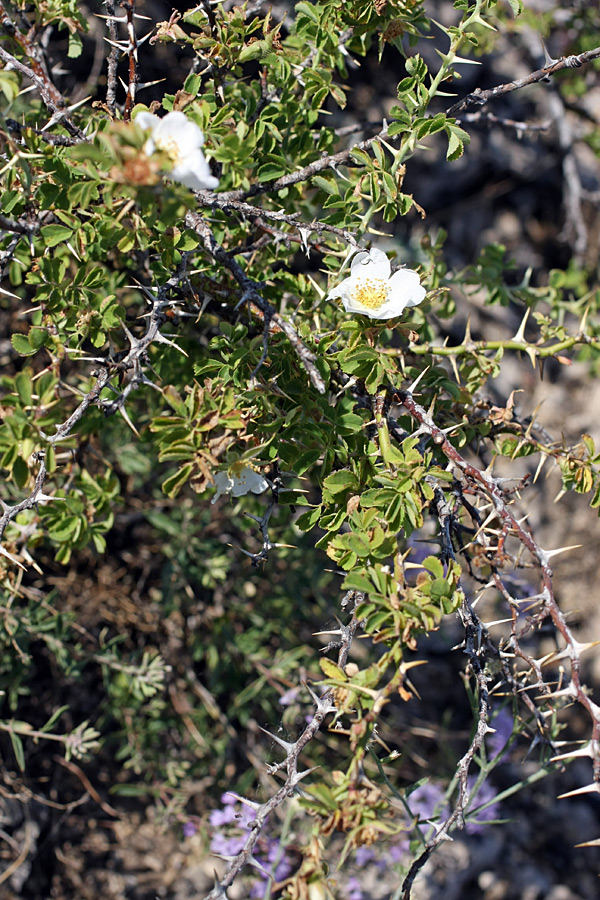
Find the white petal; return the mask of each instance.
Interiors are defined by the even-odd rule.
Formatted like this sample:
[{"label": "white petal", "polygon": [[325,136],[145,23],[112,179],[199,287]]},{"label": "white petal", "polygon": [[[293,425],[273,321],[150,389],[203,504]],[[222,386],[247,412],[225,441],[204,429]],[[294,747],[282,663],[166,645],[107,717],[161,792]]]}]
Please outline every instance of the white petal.
[{"label": "white petal", "polygon": [[151,156],[155,152],[156,146],[154,141],[152,137],[149,137],[146,141],[143,148],[143,152],[147,157]]},{"label": "white petal", "polygon": [[214,504],[220,496],[231,492],[233,486],[233,482],[227,472],[218,472],[213,476],[216,493],[212,499],[211,504]]},{"label": "white petal", "polygon": [[182,112],[176,111],[169,114],[160,120],[160,124],[156,131],[155,136],[157,143],[163,138],[176,140],[180,154],[184,156],[200,148],[204,142],[204,136],[200,128]]},{"label": "white petal", "polygon": [[344,279],[341,283],[332,289],[327,296],[326,300],[333,300],[342,298],[348,291],[351,285],[355,283],[355,278],[349,277]]},{"label": "white petal", "polygon": [[396,317],[402,314],[406,304],[401,301],[394,301],[391,297],[377,309],[372,309],[352,300],[349,296],[344,296],[342,299],[343,304],[346,311],[355,314],[361,314],[373,319],[387,319]]},{"label": "white petal", "polygon": [[426,290],[420,285],[420,277],[415,271],[408,269],[401,269],[393,274],[389,282],[390,289],[390,300],[403,304],[403,308],[409,306],[416,306],[423,300],[426,294]]},{"label": "white petal", "polygon": [[269,487],[267,482],[261,474],[248,467],[237,475],[232,476],[233,484],[231,490],[232,496],[243,496],[250,492],[260,494]]},{"label": "white petal", "polygon": [[384,280],[389,279],[391,271],[391,264],[386,254],[377,248],[374,248],[369,251],[362,251],[356,254],[353,259],[351,265],[351,272],[353,276],[361,277],[361,275]]},{"label": "white petal", "polygon": [[148,112],[140,111],[135,117],[134,122],[143,129],[153,131],[160,123],[160,119],[155,115]]},{"label": "white petal", "polygon": [[192,190],[213,189],[218,188],[219,180],[211,174],[210,168],[202,152],[198,149],[173,168],[169,174],[172,179],[181,183]]}]

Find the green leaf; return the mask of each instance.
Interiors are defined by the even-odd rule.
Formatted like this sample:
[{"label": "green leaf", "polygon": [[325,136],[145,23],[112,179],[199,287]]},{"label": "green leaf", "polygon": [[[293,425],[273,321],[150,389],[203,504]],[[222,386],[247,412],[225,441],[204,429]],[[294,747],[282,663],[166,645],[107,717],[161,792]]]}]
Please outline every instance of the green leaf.
[{"label": "green leaf", "polygon": [[321,447],[316,449],[307,450],[298,457],[293,464],[293,469],[296,475],[302,475],[318,461],[322,453]]},{"label": "green leaf", "polygon": [[180,491],[191,476],[194,467],[192,463],[189,463],[181,468],[175,473],[166,479],[162,484],[162,489],[165,494],[170,497],[175,497]]},{"label": "green leaf", "polygon": [[302,13],[313,21],[317,24],[320,24],[320,20],[313,4],[308,3],[301,0],[301,2],[298,2],[295,7],[295,11],[296,15]]},{"label": "green leaf", "polygon": [[312,178],[312,182],[327,193],[331,195],[339,195],[338,184],[333,179],[329,179],[319,175],[314,175]]},{"label": "green leaf", "polygon": [[55,224],[43,226],[40,230],[40,233],[44,241],[46,247],[55,247],[60,243],[69,240],[73,234],[73,230],[63,225]]},{"label": "green leaf", "polygon": [[326,658],[321,658],[318,663],[326,677],[346,682],[348,679],[343,669],[330,659]]},{"label": "green leaf", "polygon": [[358,488],[358,482],[354,474],[348,470],[340,470],[332,474],[326,478],[323,484],[324,494],[328,494],[332,496],[339,493],[343,493],[350,489],[355,490]]},{"label": "green leaf", "polygon": [[448,148],[446,158],[450,161],[458,159],[462,154],[464,150],[464,144],[469,142],[470,138],[469,134],[457,125],[453,124],[446,125],[448,140]]},{"label": "green leaf", "polygon": [[345,578],[342,586],[344,590],[355,590],[367,593],[373,592],[374,585],[368,578],[359,572],[349,572]]},{"label": "green leaf", "polygon": [[295,524],[301,531],[308,532],[316,525],[321,515],[322,509],[320,505],[308,511],[303,513],[296,519]]},{"label": "green leaf", "polygon": [[48,732],[61,715],[69,708],[67,704],[57,709],[40,729],[43,732]]},{"label": "green leaf", "polygon": [[286,167],[282,164],[271,162],[269,162],[259,167],[257,174],[260,181],[268,181],[275,180],[286,174]]},{"label": "green leaf", "polygon": [[27,336],[18,333],[11,336],[11,343],[16,352],[23,356],[31,356],[37,352],[30,344]]},{"label": "green leaf", "polygon": [[31,378],[26,372],[19,372],[15,378],[15,384],[19,397],[24,405],[29,406],[33,403],[33,388]]},{"label": "green leaf", "polygon": [[83,50],[83,43],[79,33],[69,33],[69,37],[67,54],[69,58],[76,58],[80,56]]},{"label": "green leaf", "polygon": [[17,764],[22,772],[25,770],[25,760],[22,740],[16,734],[11,731],[9,733],[12,746],[15,756]]},{"label": "green leaf", "polygon": [[19,488],[23,488],[27,482],[29,475],[29,471],[26,461],[20,456],[18,456],[13,464],[12,473],[15,482]]},{"label": "green leaf", "polygon": [[149,793],[149,788],[140,785],[130,784],[117,784],[119,785],[114,785],[109,788],[109,793],[125,797],[147,797]]}]

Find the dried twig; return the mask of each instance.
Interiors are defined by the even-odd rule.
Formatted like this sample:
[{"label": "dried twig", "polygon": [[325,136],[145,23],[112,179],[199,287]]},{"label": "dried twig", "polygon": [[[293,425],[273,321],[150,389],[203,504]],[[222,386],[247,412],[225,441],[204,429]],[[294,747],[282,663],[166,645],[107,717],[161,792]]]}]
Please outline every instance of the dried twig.
[{"label": "dried twig", "polygon": [[419,424],[419,432],[430,436],[446,457],[462,474],[465,479],[490,500],[506,534],[516,538],[531,555],[540,569],[542,609],[538,617],[538,622],[549,617],[564,640],[568,656],[571,662],[571,682],[570,695],[586,709],[592,721],[592,741],[597,750],[593,758],[594,768],[594,780],[600,783],[600,707],[591,700],[581,682],[580,673],[582,647],[573,635],[555,598],[552,580],[551,557],[560,551],[545,551],[537,543],[534,537],[516,518],[503,492],[499,481],[467,461],[451,443],[443,430],[438,427],[424,408],[418,405],[409,391],[398,391],[395,398]]},{"label": "dried twig", "polygon": [[[277,506],[279,498],[279,493],[282,487],[282,482],[278,470],[277,463],[275,465],[273,474],[269,478],[269,484],[271,491],[271,497],[268,505],[263,515],[259,517],[247,512],[246,516],[254,520],[258,525],[261,533],[263,545],[260,553],[252,553],[241,548],[238,548],[243,554],[250,558],[254,567],[259,567],[260,563],[267,560],[270,550],[278,546],[270,541],[268,530],[269,523],[273,512]],[[256,370],[260,367],[262,361],[259,361]]]},{"label": "dried twig", "polygon": [[513,129],[518,136],[528,133],[548,130],[552,124],[552,120],[546,120],[536,123],[531,123],[498,116],[488,111],[483,110],[479,110],[474,112],[467,112],[456,118],[457,124],[477,124],[481,123],[500,126]]}]

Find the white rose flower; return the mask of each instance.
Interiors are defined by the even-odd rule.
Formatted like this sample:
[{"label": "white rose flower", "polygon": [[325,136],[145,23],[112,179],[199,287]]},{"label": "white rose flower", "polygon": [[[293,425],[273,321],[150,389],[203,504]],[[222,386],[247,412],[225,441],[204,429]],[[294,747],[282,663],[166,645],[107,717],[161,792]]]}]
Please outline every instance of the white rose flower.
[{"label": "white rose flower", "polygon": [[237,474],[226,472],[219,472],[214,475],[214,482],[217,491],[211,502],[213,505],[221,495],[230,494],[234,497],[242,496],[251,492],[255,494],[259,494],[265,491],[269,485],[265,478],[258,472],[247,466]]},{"label": "white rose flower", "polygon": [[181,111],[170,112],[162,118],[150,113],[141,111],[136,115],[134,122],[144,130],[150,131],[150,135],[144,147],[144,153],[149,157],[157,150],[164,152],[174,164],[167,176],[193,190],[208,189],[215,189],[220,182],[211,173],[208,163],[201,150],[204,140],[204,136],[200,128]]},{"label": "white rose flower", "polygon": [[421,286],[419,276],[415,271],[408,269],[400,269],[391,276],[391,264],[386,254],[377,248],[367,251],[362,251],[356,254],[352,261],[350,275],[329,293],[327,300],[341,299],[346,312],[357,313],[376,319],[386,319],[400,316],[406,308],[418,305],[425,298],[426,290]]}]

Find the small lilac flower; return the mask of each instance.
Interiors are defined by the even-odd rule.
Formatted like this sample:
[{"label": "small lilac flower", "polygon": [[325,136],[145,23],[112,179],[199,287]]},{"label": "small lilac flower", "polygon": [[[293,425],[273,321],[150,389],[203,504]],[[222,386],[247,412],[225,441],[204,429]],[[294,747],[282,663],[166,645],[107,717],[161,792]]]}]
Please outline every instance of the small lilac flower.
[{"label": "small lilac flower", "polygon": [[235,809],[229,806],[224,809],[212,811],[209,816],[209,821],[212,826],[217,828],[235,821],[236,815]]},{"label": "small lilac flower", "polygon": [[263,873],[257,871],[255,874],[258,876],[257,880],[251,885],[249,892],[249,897],[253,900],[259,900],[264,897],[265,891],[265,881],[266,879]]},{"label": "small lilac flower", "polygon": [[212,836],[210,847],[213,853],[224,856],[235,856],[242,850],[245,843],[246,837],[244,836],[227,837],[218,833]]},{"label": "small lilac flower", "polygon": [[235,822],[239,828],[249,830],[256,818],[256,811],[243,803],[241,809],[235,813]]},{"label": "small lilac flower", "polygon": [[[502,803],[498,802],[475,814],[476,822],[466,822],[466,832],[472,834],[481,833],[485,828],[485,823],[499,818]],[[480,786],[475,796],[470,798],[469,811],[477,808],[493,799],[496,793],[494,788],[488,781],[484,781]],[[470,793],[475,785],[476,780],[474,776],[468,779],[468,787]]]},{"label": "small lilac flower", "polygon": [[365,900],[365,896],[362,891],[360,883],[356,877],[350,877],[346,883],[346,889],[351,892],[347,896],[347,900]]},{"label": "small lilac flower", "polygon": [[388,856],[391,861],[395,863],[400,863],[409,851],[409,839],[403,836],[399,841],[390,845],[388,851]]},{"label": "small lilac flower", "polygon": [[299,685],[291,688],[282,695],[279,699],[279,705],[286,707],[290,705],[295,702],[298,695],[303,688]]},{"label": "small lilac flower", "polygon": [[442,808],[444,793],[442,787],[430,781],[425,783],[416,789],[407,797],[407,801],[412,813],[418,816],[421,821],[419,828],[424,833],[429,829],[426,821],[430,819],[435,815],[442,818],[447,812],[447,807]]},{"label": "small lilac flower", "polygon": [[[507,708],[502,708],[490,724],[495,733],[489,733],[486,737],[486,742],[489,759],[503,758],[507,751],[505,749],[512,734],[513,728],[513,717]],[[506,751],[501,755],[501,751]]]},{"label": "small lilac flower", "polygon": [[277,881],[282,881],[290,875],[292,870],[292,866],[291,862],[284,852],[282,853],[280,842],[276,839],[270,837],[268,848],[266,854],[266,863],[270,864],[264,866],[267,868],[271,868],[276,865],[274,876]]},{"label": "small lilac flower", "polygon": [[358,866],[363,866],[375,859],[375,854],[373,850],[369,847],[361,846],[356,850],[355,857],[356,862]]},{"label": "small lilac flower", "polygon": [[191,821],[186,821],[183,826],[183,833],[184,837],[188,838],[194,836],[197,831],[197,827],[195,823]]}]

